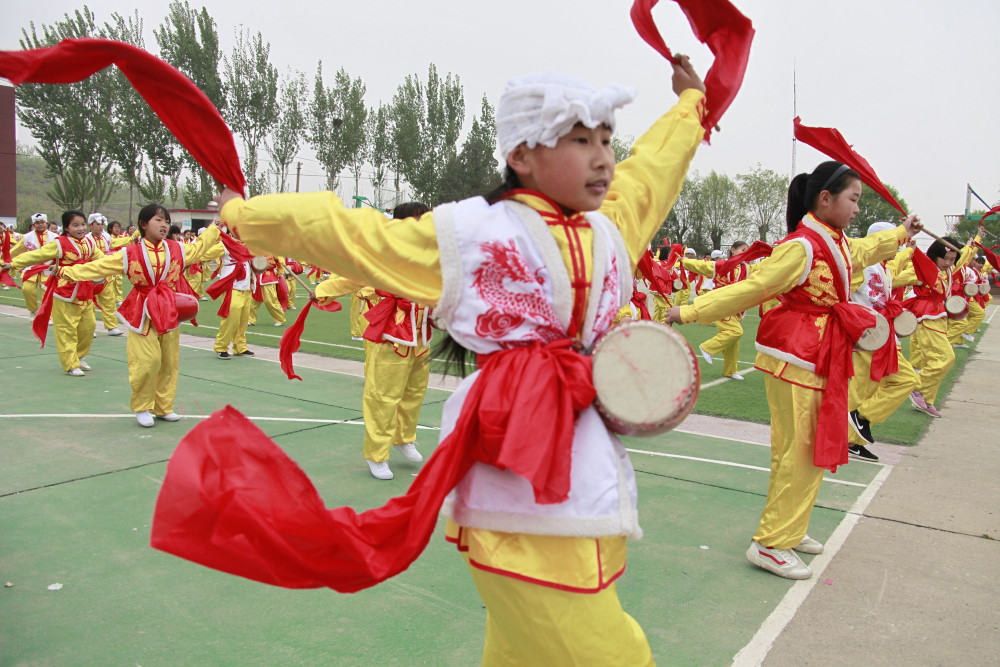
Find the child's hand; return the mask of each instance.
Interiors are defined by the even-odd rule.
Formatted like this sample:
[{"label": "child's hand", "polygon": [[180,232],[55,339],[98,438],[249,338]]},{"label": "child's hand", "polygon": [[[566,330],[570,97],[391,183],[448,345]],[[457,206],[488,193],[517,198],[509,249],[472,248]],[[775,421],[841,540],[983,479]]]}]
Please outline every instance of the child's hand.
[{"label": "child's hand", "polygon": [[918,216],[914,215],[910,215],[904,219],[903,224],[908,234],[912,238],[923,228],[923,226]]},{"label": "child's hand", "polygon": [[243,197],[239,193],[227,187],[225,187],[221,192],[217,198],[219,210],[221,210],[226,203],[230,200]]},{"label": "child's hand", "polygon": [[694,88],[703,92],[706,90],[703,82],[692,66],[688,57],[683,55],[676,54],[677,63],[672,63],[673,70],[672,81],[672,86],[675,93],[679,95],[685,90]]},{"label": "child's hand", "polygon": [[675,323],[683,323],[681,319],[680,312],[680,306],[671,306],[668,310],[665,317],[665,323],[669,325]]}]

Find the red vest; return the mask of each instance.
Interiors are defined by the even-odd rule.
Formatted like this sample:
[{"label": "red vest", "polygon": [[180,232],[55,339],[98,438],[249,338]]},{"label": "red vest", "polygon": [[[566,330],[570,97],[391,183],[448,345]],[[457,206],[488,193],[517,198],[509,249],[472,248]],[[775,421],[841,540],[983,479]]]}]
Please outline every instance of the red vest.
[{"label": "red vest", "polygon": [[[144,320],[148,317],[148,310],[151,304],[146,304],[149,299],[161,300],[170,299],[172,307],[184,263],[184,253],[182,244],[165,238],[161,243],[165,244],[165,259],[163,268],[155,275],[147,254],[144,241],[126,246],[123,252],[124,273],[134,287],[118,309],[118,314],[129,329],[138,333],[143,333]],[[157,330],[160,335],[177,327],[176,319],[170,325],[164,326],[164,331]]]},{"label": "red vest", "polygon": [[[95,258],[95,245],[85,237],[78,245],[71,237],[63,235],[56,238],[60,250],[56,264],[60,267],[86,263]],[[84,302],[92,300],[95,294],[100,291],[91,280],[75,283],[59,278],[54,292],[53,297],[67,302]]]}]

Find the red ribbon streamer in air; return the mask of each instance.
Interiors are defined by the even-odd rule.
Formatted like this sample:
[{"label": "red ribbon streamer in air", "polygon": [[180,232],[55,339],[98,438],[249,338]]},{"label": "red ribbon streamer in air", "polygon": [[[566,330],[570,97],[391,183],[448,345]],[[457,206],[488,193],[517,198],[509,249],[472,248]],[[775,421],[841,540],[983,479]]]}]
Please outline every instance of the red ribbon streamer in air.
[{"label": "red ribbon streamer in air", "polygon": [[[704,141],[709,142],[711,133],[732,102],[741,87],[745,73],[751,45],[755,32],[750,21],[727,0],[675,0],[685,14],[698,40],[708,46],[715,59],[704,80],[706,91],[706,113],[701,122],[706,131]],[[651,10],[659,0],[635,0],[630,12],[633,23],[641,38],[672,63],[678,62],[663,40],[651,16]]]},{"label": "red ribbon streamer in air", "polygon": [[846,165],[858,173],[862,182],[870,187],[891,205],[906,217],[907,212],[902,208],[885,186],[867,161],[855,151],[838,130],[834,128],[809,127],[801,124],[799,116],[793,120],[795,138],[809,145],[830,157]]},{"label": "red ribbon streamer in air", "polygon": [[0,51],[0,74],[16,85],[24,83],[64,84],[78,82],[111,65],[116,65],[163,123],[206,171],[223,184],[243,195],[246,183],[231,132],[216,108],[203,92],[183,74],[167,63],[143,50],[125,43],[106,39],[81,38],[64,40],[55,46],[19,51]]},{"label": "red ribbon streamer in air", "polygon": [[[3,232],[2,247],[0,247],[0,258],[5,263],[11,263],[11,233],[4,228]],[[0,273],[0,282],[3,286],[20,288],[14,281],[7,270],[2,270]]]},{"label": "red ribbon streamer in air", "polygon": [[341,304],[335,301],[327,306],[321,305],[317,302],[309,300],[291,327],[287,328],[280,339],[279,350],[279,359],[281,368],[289,380],[295,379],[302,380],[294,371],[292,356],[301,347],[301,336],[304,330],[305,321],[312,306],[330,312],[335,312],[342,309]]}]

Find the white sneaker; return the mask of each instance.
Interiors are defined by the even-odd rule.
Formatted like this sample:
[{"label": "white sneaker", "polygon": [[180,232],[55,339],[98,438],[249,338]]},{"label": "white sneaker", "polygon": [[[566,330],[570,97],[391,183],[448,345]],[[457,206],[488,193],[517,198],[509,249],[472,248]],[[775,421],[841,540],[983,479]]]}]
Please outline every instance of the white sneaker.
[{"label": "white sneaker", "polygon": [[97,335],[96,330],[93,334],[93,338],[96,339],[97,337]]},{"label": "white sneaker", "polygon": [[699,349],[703,358],[708,362],[706,363],[712,364],[713,362],[712,356],[702,348],[699,345]]},{"label": "white sneaker", "polygon": [[140,426],[148,428],[154,426],[154,420],[152,415],[150,411],[147,410],[134,413]]},{"label": "white sneaker", "polygon": [[279,327],[284,326],[285,323],[283,322],[275,322],[274,325],[275,327]]},{"label": "white sneaker", "polygon": [[156,417],[162,420],[169,422],[175,422],[180,420],[180,416],[175,412],[171,412],[163,415],[156,415]]},{"label": "white sneaker", "polygon": [[84,371],[91,371],[92,367],[86,362],[85,358],[79,358],[79,368]]},{"label": "white sneaker", "polygon": [[953,344],[953,348],[958,349],[969,349],[969,345],[963,343],[961,344]]},{"label": "white sneaker", "polygon": [[82,377],[86,375],[81,368],[77,367],[65,372],[67,373],[65,374],[76,377]]},{"label": "white sneaker", "polygon": [[374,462],[366,459],[372,475],[377,479],[384,480],[389,480],[393,479],[393,474],[389,467],[388,462]]},{"label": "white sneaker", "polygon": [[423,461],[423,457],[415,447],[416,442],[412,442],[401,445],[397,445],[396,448],[408,462],[419,463]]},{"label": "white sneaker", "polygon": [[735,373],[728,377],[731,379],[737,380],[741,381],[745,379],[744,376],[743,376],[738,373]]},{"label": "white sneaker", "polygon": [[124,332],[120,329],[120,328],[116,327],[107,332],[109,336],[122,336]]},{"label": "white sneaker", "polygon": [[198,299],[198,300],[202,302],[210,300],[208,298],[208,297],[203,296]]},{"label": "white sneaker", "polygon": [[967,333],[963,333],[962,336],[963,339],[969,342],[974,342],[975,339],[973,335]]},{"label": "white sneaker", "polygon": [[792,579],[807,579],[811,577],[811,569],[791,550],[770,549],[753,540],[746,553],[747,559],[753,564],[781,577]]},{"label": "white sneaker", "polygon": [[796,551],[808,554],[821,554],[824,548],[823,544],[807,535],[805,535],[799,545],[793,548]]}]

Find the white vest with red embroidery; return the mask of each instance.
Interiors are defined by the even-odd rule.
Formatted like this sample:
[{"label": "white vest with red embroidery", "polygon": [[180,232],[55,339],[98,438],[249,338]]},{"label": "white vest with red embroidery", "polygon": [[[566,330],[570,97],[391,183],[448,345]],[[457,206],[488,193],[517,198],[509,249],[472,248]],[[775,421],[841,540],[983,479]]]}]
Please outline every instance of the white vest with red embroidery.
[{"label": "white vest with red embroidery", "polygon": [[[481,197],[436,207],[434,217],[440,251],[443,282],[441,299],[434,311],[445,324],[450,335],[466,348],[482,355],[535,342],[543,343],[567,337],[573,306],[571,279],[551,231],[541,216],[527,205],[509,200],[489,206]],[[618,535],[640,537],[634,472],[623,445],[605,426],[593,405],[582,411],[576,421],[572,447],[571,488],[568,500],[557,504],[536,504],[530,482],[514,474],[478,462],[450,494],[441,511],[461,525],[497,531],[558,536],[595,537]],[[593,231],[592,283],[580,340],[588,346],[611,325],[618,310],[630,301],[632,281],[630,260],[621,235],[612,222],[600,213],[586,214]],[[442,416],[441,440],[452,432],[466,396],[478,377],[478,371],[466,378],[445,406]]]},{"label": "white vest with red embroidery", "polygon": [[[50,242],[58,239],[60,236],[48,230],[43,233],[41,239],[33,229],[23,235],[22,240],[25,252],[37,250]],[[46,265],[53,266],[55,261],[51,260],[34,266]],[[51,268],[45,270],[41,275],[47,276],[51,274]],[[25,267],[22,271],[26,271],[32,267]]]}]

